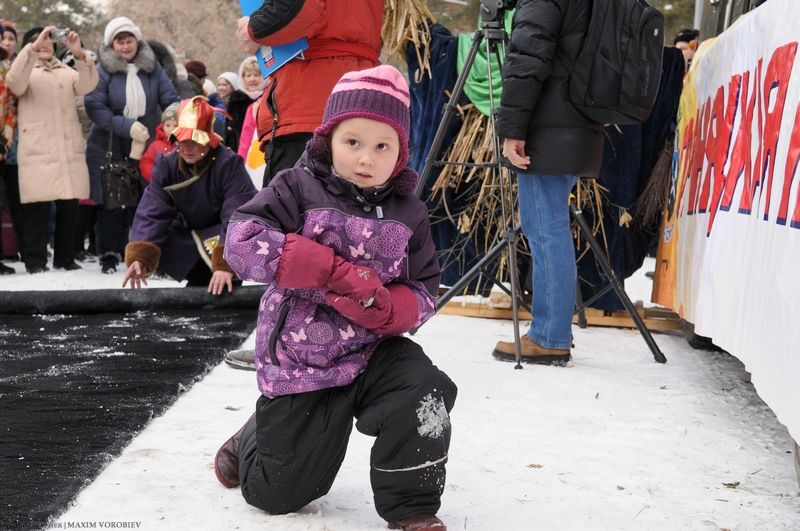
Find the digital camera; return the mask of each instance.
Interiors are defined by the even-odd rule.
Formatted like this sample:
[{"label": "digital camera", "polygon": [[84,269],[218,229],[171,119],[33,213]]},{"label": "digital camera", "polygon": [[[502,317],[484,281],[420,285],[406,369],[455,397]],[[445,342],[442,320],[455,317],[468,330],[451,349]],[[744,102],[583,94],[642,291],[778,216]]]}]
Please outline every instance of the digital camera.
[{"label": "digital camera", "polygon": [[504,15],[505,11],[515,9],[518,0],[481,0],[480,5],[480,13],[481,17],[484,22],[499,22]]},{"label": "digital camera", "polygon": [[52,30],[50,34],[52,40],[56,42],[63,42],[67,40],[68,34],[67,30],[62,28],[57,28]]}]

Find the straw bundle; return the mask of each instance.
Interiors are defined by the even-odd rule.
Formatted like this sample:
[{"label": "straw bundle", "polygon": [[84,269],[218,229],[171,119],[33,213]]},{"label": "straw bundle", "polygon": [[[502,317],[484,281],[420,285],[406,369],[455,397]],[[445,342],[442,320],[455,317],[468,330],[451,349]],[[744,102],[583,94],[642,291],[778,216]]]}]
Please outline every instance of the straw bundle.
[{"label": "straw bundle", "polygon": [[667,139],[664,148],[659,155],[650,177],[645,187],[632,209],[635,227],[648,227],[660,216],[667,203],[672,181],[672,167],[674,144],[674,137]]},{"label": "straw bundle", "polygon": [[431,77],[429,50],[431,37],[428,22],[435,20],[425,0],[385,0],[383,22],[381,33],[384,51],[388,60],[401,58],[405,59],[405,51],[408,44],[413,43],[420,69],[413,74],[418,82],[426,72]]},{"label": "straw bundle", "polygon": [[[495,159],[493,131],[490,120],[472,104],[457,108],[463,119],[463,125],[442,159],[454,164],[445,166],[432,186],[429,201],[437,205],[432,211],[441,212],[444,216],[432,218],[433,223],[448,221],[452,223],[463,237],[474,243],[479,254],[483,254],[497,244],[509,222],[508,217],[512,206],[507,201],[514,201],[513,210],[518,211],[516,186],[506,169],[465,167],[457,164],[472,163],[492,163]],[[464,258],[463,246],[446,250],[448,263],[458,261]],[[504,253],[498,263],[498,279],[507,279],[507,257]],[[506,217],[503,217],[503,204],[504,199]],[[524,239],[520,236],[520,243],[525,247]],[[518,215],[515,220],[515,226],[519,225]],[[506,193],[501,195],[501,184]]]}]

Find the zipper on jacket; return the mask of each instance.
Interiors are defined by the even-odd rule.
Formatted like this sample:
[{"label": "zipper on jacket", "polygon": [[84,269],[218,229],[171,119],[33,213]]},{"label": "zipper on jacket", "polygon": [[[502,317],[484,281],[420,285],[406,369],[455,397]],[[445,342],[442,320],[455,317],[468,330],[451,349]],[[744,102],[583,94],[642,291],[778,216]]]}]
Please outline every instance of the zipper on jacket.
[{"label": "zipper on jacket", "polygon": [[274,141],[276,131],[279,121],[279,115],[278,110],[277,103],[275,99],[275,93],[277,88],[278,80],[274,79],[271,87],[270,88],[270,93],[266,97],[266,103],[271,112],[273,116],[273,120],[272,129],[270,133],[270,144]]},{"label": "zipper on jacket", "polygon": [[274,98],[274,94],[277,87],[277,80],[273,80],[271,87],[270,85],[269,93],[262,96],[273,117],[271,132],[267,133],[268,139],[266,142],[262,140],[262,137],[259,137],[259,141],[264,149],[265,160],[270,160],[272,157],[274,149],[274,141],[279,119],[277,105]]},{"label": "zipper on jacket", "polygon": [[286,319],[290,306],[289,304],[290,300],[288,297],[281,303],[275,326],[270,336],[268,343],[268,353],[274,366],[280,366],[275,349],[279,333]]}]

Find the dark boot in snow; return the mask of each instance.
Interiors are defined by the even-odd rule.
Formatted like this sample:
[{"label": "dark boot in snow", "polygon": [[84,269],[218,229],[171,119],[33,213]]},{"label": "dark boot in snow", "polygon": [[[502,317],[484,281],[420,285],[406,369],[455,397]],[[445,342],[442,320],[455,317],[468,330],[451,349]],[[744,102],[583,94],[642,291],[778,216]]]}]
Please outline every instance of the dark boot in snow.
[{"label": "dark boot in snow", "polygon": [[69,271],[79,270],[83,268],[74,261],[71,262],[63,265],[54,265],[55,270],[56,269],[60,269],[64,270]]},{"label": "dark boot in snow", "polygon": [[391,529],[407,531],[446,531],[447,528],[443,522],[435,515],[424,515],[417,515],[402,519],[395,522],[390,522],[388,528]]},{"label": "dark boot in snow", "polygon": [[244,428],[247,422],[221,446],[216,454],[214,462],[214,467],[216,476],[220,483],[227,488],[232,488],[240,486],[239,465],[239,444]]},{"label": "dark boot in snow", "polygon": [[49,268],[45,265],[27,266],[26,264],[26,271],[30,274],[36,274],[43,273],[49,271]]},{"label": "dark boot in snow", "polygon": [[[571,359],[570,349],[557,349],[547,348],[540,345],[526,334],[522,334],[520,338],[521,357],[523,362],[538,364],[563,364]],[[500,341],[496,345],[493,355],[496,359],[507,361],[515,361],[515,345],[513,341],[509,342]]]},{"label": "dark boot in snow", "polygon": [[117,267],[119,262],[116,256],[112,254],[108,254],[101,257],[100,261],[102,273],[106,274],[117,273]]},{"label": "dark boot in snow", "polygon": [[244,349],[242,350],[234,350],[227,353],[225,357],[226,364],[236,369],[256,371],[254,350],[250,349]]}]

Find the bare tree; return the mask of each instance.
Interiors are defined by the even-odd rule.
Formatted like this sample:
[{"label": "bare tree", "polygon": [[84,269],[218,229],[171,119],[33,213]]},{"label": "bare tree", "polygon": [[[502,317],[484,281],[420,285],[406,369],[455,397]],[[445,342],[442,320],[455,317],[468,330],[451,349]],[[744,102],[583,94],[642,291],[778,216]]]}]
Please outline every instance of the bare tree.
[{"label": "bare tree", "polygon": [[84,43],[88,45],[96,39],[96,28],[101,22],[101,12],[97,7],[87,0],[28,0],[24,1],[14,0],[0,0],[0,17],[7,21],[16,25],[21,40],[24,32],[33,27],[39,26],[54,25],[60,27],[69,27],[79,32]]},{"label": "bare tree", "polygon": [[145,39],[155,39],[173,47],[177,53],[181,62],[194,59],[203,61],[212,79],[225,70],[236,71],[240,63],[246,56],[238,46],[235,39],[235,23],[241,16],[238,0],[110,0],[108,7],[108,19],[118,16],[127,16],[140,27]]}]

